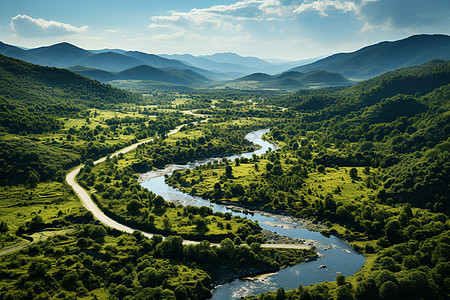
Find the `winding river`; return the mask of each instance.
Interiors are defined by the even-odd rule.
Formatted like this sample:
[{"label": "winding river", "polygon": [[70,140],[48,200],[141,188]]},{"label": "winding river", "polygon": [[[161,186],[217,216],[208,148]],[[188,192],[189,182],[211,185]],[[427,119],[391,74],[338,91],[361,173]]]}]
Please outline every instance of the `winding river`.
[{"label": "winding river", "polygon": [[[303,220],[277,215],[262,213],[256,213],[248,214],[230,209],[223,205],[215,204],[199,197],[191,196],[171,187],[165,183],[164,174],[170,173],[176,168],[192,168],[218,159],[207,159],[184,165],[169,166],[165,171],[151,172],[144,174],[141,178],[141,185],[156,194],[162,196],[165,200],[180,203],[184,205],[207,206],[212,208],[214,212],[229,212],[235,215],[247,218],[259,223],[262,228],[287,236],[309,240],[314,240],[313,244],[322,255],[315,261],[286,268],[276,273],[258,277],[254,280],[245,280],[237,279],[229,283],[216,287],[213,292],[213,299],[237,299],[241,297],[277,289],[281,287],[288,289],[298,288],[299,284],[304,286],[325,281],[334,281],[337,275],[351,276],[363,266],[365,259],[362,255],[354,251],[345,241],[333,236],[328,238],[317,232],[303,228]],[[265,153],[269,148],[276,149],[274,145],[262,139],[262,135],[270,130],[268,129],[253,131],[245,136],[248,140],[262,147],[256,151],[232,156],[227,158],[233,160],[238,157],[244,157],[251,158],[253,154],[260,155]]]}]

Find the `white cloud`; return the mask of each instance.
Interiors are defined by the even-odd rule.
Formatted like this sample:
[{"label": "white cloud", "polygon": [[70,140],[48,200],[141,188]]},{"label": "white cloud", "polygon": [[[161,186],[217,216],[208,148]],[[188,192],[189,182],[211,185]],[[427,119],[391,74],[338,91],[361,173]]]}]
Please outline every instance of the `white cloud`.
[{"label": "white cloud", "polygon": [[121,28],[116,28],[118,29],[109,29],[105,30],[105,32],[112,33],[117,33],[121,32]]},{"label": "white cloud", "polygon": [[358,7],[357,14],[363,20],[365,24],[362,31],[377,30],[393,30],[397,29],[406,30],[413,30],[419,28],[433,28],[433,26],[448,25],[450,12],[450,1],[446,0],[410,0],[406,2],[403,0],[391,0],[387,1],[375,0],[363,0]]},{"label": "white cloud", "polygon": [[299,0],[246,0],[226,5],[217,5],[206,8],[194,8],[187,12],[183,12],[171,11],[169,15],[154,16],[151,18],[152,22],[147,28],[152,28],[173,27],[173,29],[180,28],[184,29],[188,26],[198,28],[213,29],[227,31],[237,31],[243,29],[242,22],[251,21],[260,21],[275,20],[274,16],[277,17],[292,15],[294,10],[298,5]]},{"label": "white cloud", "polygon": [[356,11],[357,7],[355,3],[347,1],[343,2],[336,0],[337,1],[323,0],[319,0],[309,3],[303,3],[293,11],[296,13],[302,13],[308,11],[318,11],[321,16],[325,17],[329,15],[325,11],[332,10],[340,10],[345,13],[351,11]]},{"label": "white cloud", "polygon": [[76,27],[72,25],[59,22],[52,20],[48,21],[41,19],[35,19],[26,15],[17,15],[11,19],[10,26],[15,31],[18,36],[27,37],[41,37],[60,36],[77,34],[85,32],[89,26]]},{"label": "white cloud", "polygon": [[158,34],[151,37],[150,40],[169,41],[178,40],[186,38],[188,36],[186,32],[184,31],[181,31],[170,34]]}]

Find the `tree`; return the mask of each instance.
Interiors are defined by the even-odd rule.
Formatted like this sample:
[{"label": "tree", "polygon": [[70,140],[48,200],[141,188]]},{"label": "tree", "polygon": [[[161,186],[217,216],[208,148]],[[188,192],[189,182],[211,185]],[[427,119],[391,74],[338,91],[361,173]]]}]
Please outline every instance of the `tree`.
[{"label": "tree", "polygon": [[171,225],[170,221],[166,216],[163,220],[163,224],[164,230],[170,230],[172,226]]},{"label": "tree", "polygon": [[410,269],[417,268],[419,265],[420,267],[420,262],[416,255],[410,255],[409,256],[405,256],[403,259],[403,265],[406,269]]},{"label": "tree", "polygon": [[396,284],[391,281],[386,281],[388,282],[384,282],[381,286],[379,292],[381,299],[398,299],[398,287]]},{"label": "tree", "polygon": [[9,229],[7,223],[5,221],[1,221],[0,224],[0,232],[5,233],[6,231],[7,233]]},{"label": "tree", "polygon": [[233,257],[234,255],[234,244],[232,240],[228,238],[224,239],[220,242],[220,244],[221,250],[225,257],[228,258]]},{"label": "tree", "polygon": [[43,228],[45,224],[42,217],[39,215],[35,215],[32,219],[29,225],[29,229],[32,231],[37,231]]},{"label": "tree", "polygon": [[163,197],[159,195],[158,195],[153,199],[153,203],[155,207],[160,208],[165,204],[165,201]]},{"label": "tree", "polygon": [[127,208],[128,213],[131,215],[138,215],[140,212],[140,210],[143,206],[140,202],[134,199],[132,201],[128,203]]},{"label": "tree", "polygon": [[103,241],[107,233],[104,227],[100,225],[94,225],[90,227],[89,232],[89,236],[93,239],[97,241]]},{"label": "tree", "polygon": [[283,287],[279,287],[281,288],[277,289],[276,298],[276,300],[282,300],[286,299],[286,296],[285,291]]},{"label": "tree", "polygon": [[35,188],[40,181],[39,176],[33,171],[28,174],[28,179],[27,181],[31,188]]},{"label": "tree", "polygon": [[401,227],[400,223],[396,220],[391,220],[386,224],[385,229],[386,238],[392,243],[394,243],[400,241],[401,237]]},{"label": "tree", "polygon": [[325,167],[323,165],[319,165],[317,168],[317,171],[320,173],[325,173]]},{"label": "tree", "polygon": [[336,279],[338,286],[341,286],[346,284],[345,276],[341,274],[339,275],[338,276],[337,274]]},{"label": "tree", "polygon": [[272,170],[273,170],[273,174],[276,175],[281,175],[282,173],[282,169],[281,165],[278,164],[274,166]]},{"label": "tree", "polygon": [[206,221],[202,218],[198,217],[194,219],[193,222],[196,226],[196,230],[201,231],[207,231],[208,229]]},{"label": "tree", "polygon": [[221,198],[223,193],[222,192],[220,183],[216,182],[214,185],[213,196],[213,198],[217,199]]},{"label": "tree", "polygon": [[229,165],[228,164],[225,170],[226,175],[228,178],[232,178],[232,171],[233,171],[231,166]]},{"label": "tree", "polygon": [[356,168],[351,168],[349,172],[350,177],[353,179],[357,179],[358,175],[358,172]]},{"label": "tree", "polygon": [[43,277],[51,267],[51,265],[50,261],[43,259],[37,259],[32,261],[30,265],[28,271],[28,275],[29,273],[30,277],[34,277],[38,278],[39,277]]},{"label": "tree", "polygon": [[273,167],[273,164],[269,162],[266,164],[266,169],[269,173],[272,169]]}]

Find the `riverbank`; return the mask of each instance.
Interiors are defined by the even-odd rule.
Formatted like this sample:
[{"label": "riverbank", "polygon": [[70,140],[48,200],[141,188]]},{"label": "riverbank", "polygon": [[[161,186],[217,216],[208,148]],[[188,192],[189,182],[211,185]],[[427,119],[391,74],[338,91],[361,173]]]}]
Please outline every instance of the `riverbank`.
[{"label": "riverbank", "polygon": [[[279,271],[288,267],[305,263],[316,260],[321,256],[312,249],[304,249],[302,250],[298,250],[294,259],[292,259],[287,263],[282,263],[269,265],[269,264],[264,265],[262,264],[250,266],[240,267],[237,269],[229,264],[225,264],[213,270],[209,270],[212,276],[212,283],[215,288],[238,279],[241,280],[255,280],[264,276],[275,275]],[[278,251],[292,251],[287,249],[286,249]],[[262,249],[262,251],[271,251]]]},{"label": "riverbank", "polygon": [[235,202],[227,200],[221,200],[212,202],[213,203],[224,205],[228,208],[233,211],[242,213],[247,214],[253,214],[257,213],[263,216],[274,217],[279,217],[285,224],[269,224],[275,227],[288,228],[304,228],[313,231],[320,232],[328,227],[320,222],[301,218],[297,218],[290,215],[284,211],[277,210],[269,211],[261,211],[258,207],[249,205],[247,203],[239,202]]}]

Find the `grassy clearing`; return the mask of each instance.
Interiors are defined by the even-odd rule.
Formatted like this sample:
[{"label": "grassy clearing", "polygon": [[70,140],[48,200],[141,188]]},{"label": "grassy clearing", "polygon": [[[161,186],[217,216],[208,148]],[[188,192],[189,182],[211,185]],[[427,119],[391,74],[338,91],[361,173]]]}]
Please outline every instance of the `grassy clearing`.
[{"label": "grassy clearing", "polygon": [[313,172],[308,174],[309,177],[305,180],[305,190],[311,189],[313,193],[312,197],[320,195],[332,194],[335,200],[346,204],[354,204],[363,199],[367,199],[374,196],[375,192],[373,189],[367,188],[367,179],[372,175],[363,173],[364,168],[360,167],[356,168],[359,175],[357,179],[352,179],[349,174],[351,167],[342,167],[340,168],[326,168],[325,173]]},{"label": "grassy clearing", "polygon": [[54,220],[59,218],[64,215],[78,212],[84,209],[78,200],[63,183],[56,182],[39,183],[35,189],[30,189],[25,186],[21,185],[11,187],[7,186],[0,187],[0,219],[6,221],[10,233],[14,233],[20,227],[37,215],[41,216],[45,223],[50,223]]}]

